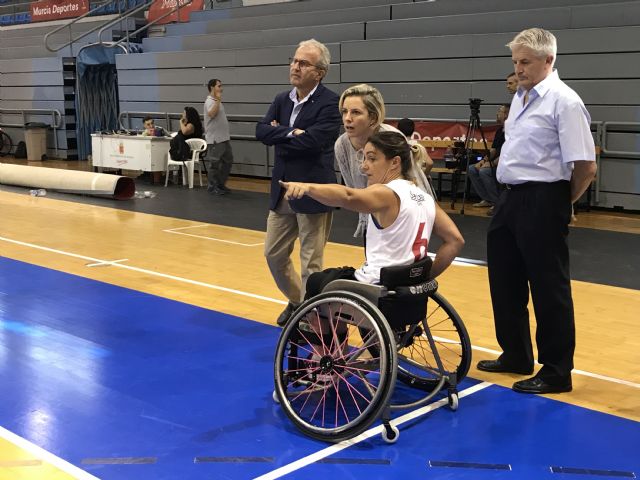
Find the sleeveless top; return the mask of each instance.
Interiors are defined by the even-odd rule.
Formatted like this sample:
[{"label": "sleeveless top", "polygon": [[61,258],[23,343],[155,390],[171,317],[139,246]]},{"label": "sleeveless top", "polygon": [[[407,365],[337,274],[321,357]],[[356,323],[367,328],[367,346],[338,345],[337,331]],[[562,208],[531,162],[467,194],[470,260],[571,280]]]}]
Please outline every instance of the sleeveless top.
[{"label": "sleeveless top", "polygon": [[366,238],[366,262],[355,273],[356,279],[362,282],[375,284],[380,282],[380,269],[384,267],[406,265],[411,264],[427,256],[427,248],[434,224],[436,209],[434,199],[411,182],[401,179],[396,179],[384,185],[394,191],[401,201],[398,216],[392,224],[385,228],[381,228],[374,219],[373,215],[369,215]]}]

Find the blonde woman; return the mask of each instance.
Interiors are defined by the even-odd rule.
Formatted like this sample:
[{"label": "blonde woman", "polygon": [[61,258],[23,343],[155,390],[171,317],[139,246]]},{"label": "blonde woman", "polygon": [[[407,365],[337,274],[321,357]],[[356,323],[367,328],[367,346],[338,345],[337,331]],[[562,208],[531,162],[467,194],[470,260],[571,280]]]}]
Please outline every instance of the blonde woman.
[{"label": "blonde woman", "polygon": [[[336,162],[346,186],[353,188],[367,188],[367,175],[363,173],[361,169],[364,157],[363,149],[370,137],[379,132],[390,131],[401,133],[396,128],[384,123],[385,113],[384,101],[381,94],[376,88],[366,84],[359,84],[348,88],[342,94],[339,101],[339,106],[345,131],[337,140],[334,147]],[[414,164],[430,163],[429,159],[425,149],[419,145],[411,146],[414,168],[414,177],[418,186],[430,195],[434,196],[427,180],[422,171]],[[363,236],[366,229],[368,215],[361,213],[359,217],[359,222],[354,237]]]}]

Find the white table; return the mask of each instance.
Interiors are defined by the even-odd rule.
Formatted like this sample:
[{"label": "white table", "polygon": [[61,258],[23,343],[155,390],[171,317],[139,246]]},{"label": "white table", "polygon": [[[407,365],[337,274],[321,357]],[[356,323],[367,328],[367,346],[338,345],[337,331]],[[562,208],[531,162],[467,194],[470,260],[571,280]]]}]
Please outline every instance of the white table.
[{"label": "white table", "polygon": [[167,158],[171,138],[167,137],[136,136],[120,135],[92,134],[92,158],[93,166],[99,169],[106,168],[111,168],[131,170],[140,170],[146,172],[165,172],[167,165]]}]

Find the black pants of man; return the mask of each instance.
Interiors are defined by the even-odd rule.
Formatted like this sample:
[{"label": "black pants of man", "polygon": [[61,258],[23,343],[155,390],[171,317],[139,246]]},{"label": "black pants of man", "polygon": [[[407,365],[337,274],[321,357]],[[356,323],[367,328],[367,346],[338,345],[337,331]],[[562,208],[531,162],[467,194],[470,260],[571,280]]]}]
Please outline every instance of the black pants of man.
[{"label": "black pants of man", "polygon": [[500,359],[504,364],[517,368],[530,368],[534,361],[529,326],[528,303],[530,290],[537,322],[536,339],[538,350],[538,361],[544,366],[538,374],[549,383],[566,381],[573,367],[573,357],[575,346],[575,334],[574,315],[570,281],[569,256],[567,237],[571,215],[570,186],[568,180],[554,183],[538,183],[530,182],[505,189],[500,196],[488,231],[487,252],[490,287],[497,340],[503,351]]}]

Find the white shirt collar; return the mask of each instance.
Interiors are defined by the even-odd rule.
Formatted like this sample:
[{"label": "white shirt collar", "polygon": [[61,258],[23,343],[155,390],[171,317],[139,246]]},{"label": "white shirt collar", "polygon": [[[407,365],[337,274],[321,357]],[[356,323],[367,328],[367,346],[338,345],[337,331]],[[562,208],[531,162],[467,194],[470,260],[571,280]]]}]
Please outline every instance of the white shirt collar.
[{"label": "white shirt collar", "polygon": [[298,101],[297,96],[297,91],[295,87],[290,91],[289,97],[293,102],[295,106],[296,106],[305,102],[314,94],[317,89],[319,85],[319,82],[310,92],[307,96],[305,96],[302,100]]},{"label": "white shirt collar", "polygon": [[[551,87],[555,82],[559,81],[559,75],[557,69],[553,69],[551,73],[543,80],[530,89],[535,91],[537,97],[544,97]],[[517,92],[518,97],[522,98],[526,92],[526,90],[519,88]]]}]

